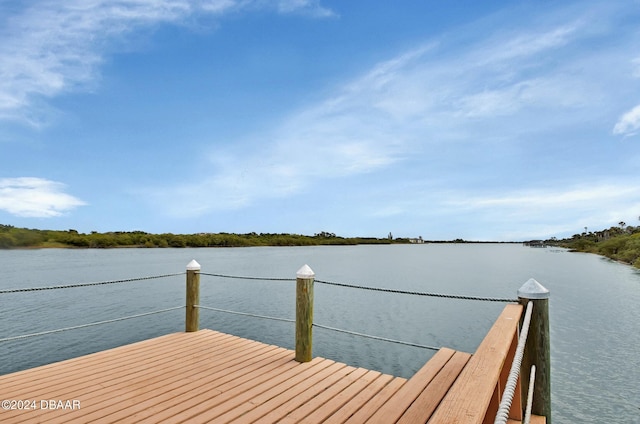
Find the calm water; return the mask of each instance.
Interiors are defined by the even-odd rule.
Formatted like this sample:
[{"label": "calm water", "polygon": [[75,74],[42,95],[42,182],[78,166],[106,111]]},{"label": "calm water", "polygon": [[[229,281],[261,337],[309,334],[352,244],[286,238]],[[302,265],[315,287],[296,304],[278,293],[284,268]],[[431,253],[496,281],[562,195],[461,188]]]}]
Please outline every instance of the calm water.
[{"label": "calm water", "polygon": [[[294,278],[298,268],[306,263],[313,267],[317,279],[399,289],[495,297],[515,298],[518,287],[532,277],[550,289],[553,422],[640,423],[640,271],[593,255],[569,253],[561,250],[524,248],[518,245],[429,245],[215,249],[33,250],[0,252],[0,288],[34,287],[111,280],[181,272],[192,258],[201,263],[203,272],[264,277]],[[430,298],[355,290],[317,284],[315,291],[315,323],[424,344],[473,352],[503,308],[503,304]],[[162,279],[94,287],[0,295],[0,338],[92,322],[184,305],[184,275]],[[0,344],[0,375],[145,339],[184,329],[184,309],[157,315]],[[386,343],[315,328],[313,354],[399,376],[410,377],[434,354],[429,350]],[[294,319],[295,313],[295,282],[252,281],[201,276],[201,305]],[[201,310],[200,326],[290,348],[294,348],[294,326],[290,323],[244,317]]]}]

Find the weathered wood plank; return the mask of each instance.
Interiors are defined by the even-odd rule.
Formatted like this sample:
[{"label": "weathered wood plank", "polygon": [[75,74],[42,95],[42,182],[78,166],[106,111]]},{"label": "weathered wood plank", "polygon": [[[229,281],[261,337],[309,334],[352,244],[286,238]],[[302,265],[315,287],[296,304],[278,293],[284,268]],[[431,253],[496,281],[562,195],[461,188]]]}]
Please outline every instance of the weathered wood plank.
[{"label": "weathered wood plank", "polygon": [[296,317],[295,340],[295,360],[299,362],[308,362],[312,360],[313,328],[314,290],[314,275],[312,270],[306,264],[298,271],[296,281]]},{"label": "weathered wood plank", "polygon": [[[547,417],[551,424],[551,369],[550,346],[549,313],[549,298],[538,298],[518,291],[521,304],[525,305],[530,301],[526,297],[531,296],[534,305],[531,317],[531,322],[524,355],[521,366],[521,378],[524,390],[528,390],[528,385],[531,377],[530,372],[532,364],[536,366],[536,370],[532,409],[532,413]],[[534,286],[542,292],[546,291],[548,297],[548,291],[534,280]]]},{"label": "weathered wood plank", "polygon": [[187,265],[186,280],[186,295],[185,318],[185,332],[197,332],[199,329],[199,313],[200,309],[196,307],[200,302],[200,272],[200,266],[195,260]]}]

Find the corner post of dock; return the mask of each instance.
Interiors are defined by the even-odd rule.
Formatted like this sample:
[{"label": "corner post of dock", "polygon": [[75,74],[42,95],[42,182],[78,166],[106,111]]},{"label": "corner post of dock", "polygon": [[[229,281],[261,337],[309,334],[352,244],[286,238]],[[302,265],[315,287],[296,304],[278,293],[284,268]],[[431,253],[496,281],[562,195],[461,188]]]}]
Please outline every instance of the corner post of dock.
[{"label": "corner post of dock", "polygon": [[299,362],[309,362],[312,358],[312,344],[313,314],[314,288],[314,282],[315,274],[309,266],[305,264],[297,271],[296,280],[296,319],[295,360]]},{"label": "corner post of dock", "polygon": [[186,266],[186,309],[185,332],[195,332],[199,330],[199,298],[200,272],[201,266],[197,261],[193,260]]},{"label": "corner post of dock", "polygon": [[[525,308],[529,301],[533,302],[533,308],[528,335],[521,367],[521,387],[524,391],[529,387],[530,375],[532,365],[536,366],[535,384],[533,394],[533,402],[531,410],[533,414],[546,417],[546,423],[551,424],[551,384],[550,373],[551,369],[550,352],[549,307],[550,291],[531,277],[518,291],[518,300]],[[526,393],[523,393],[522,400],[527,398]]]}]

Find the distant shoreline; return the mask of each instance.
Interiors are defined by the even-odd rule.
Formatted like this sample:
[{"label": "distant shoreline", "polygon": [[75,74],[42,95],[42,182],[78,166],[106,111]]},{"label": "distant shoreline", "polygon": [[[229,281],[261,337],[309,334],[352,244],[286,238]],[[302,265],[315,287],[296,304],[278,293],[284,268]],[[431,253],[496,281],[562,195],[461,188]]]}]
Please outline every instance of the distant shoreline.
[{"label": "distant shoreline", "polygon": [[516,244],[520,245],[523,242],[505,241],[466,241],[462,242],[456,241],[430,241],[422,243],[415,243],[399,241],[395,241],[390,243],[382,242],[366,243],[328,243],[306,244],[267,244],[245,245],[230,245],[198,246],[159,246],[129,245],[97,246],[82,246],[55,244],[46,243],[41,245],[1,247],[0,250],[29,250],[52,249],[86,250],[99,249],[154,249],[175,248],[179,249],[198,248],[233,248],[266,247],[296,247],[319,246],[353,246],[390,245],[422,245],[437,244],[441,245],[448,244]]},{"label": "distant shoreline", "polygon": [[625,226],[623,227],[612,227],[608,230],[602,232],[577,234],[570,239],[558,240],[554,244],[568,249],[572,252],[591,253],[602,256],[623,264],[630,265],[636,268],[640,269],[640,227]]},{"label": "distant shoreline", "polygon": [[414,238],[395,238],[390,234],[385,238],[365,237],[343,237],[327,232],[318,233],[312,236],[286,233],[247,233],[243,234],[225,233],[174,234],[170,233],[154,234],[141,231],[96,233],[81,233],[72,229],[64,231],[18,228],[7,225],[0,225],[0,249],[74,248],[154,248],[223,247],[289,246],[342,245],[439,244],[451,243],[462,244],[503,243],[522,243],[515,241],[469,241],[458,238],[453,240],[425,240],[420,237]]}]

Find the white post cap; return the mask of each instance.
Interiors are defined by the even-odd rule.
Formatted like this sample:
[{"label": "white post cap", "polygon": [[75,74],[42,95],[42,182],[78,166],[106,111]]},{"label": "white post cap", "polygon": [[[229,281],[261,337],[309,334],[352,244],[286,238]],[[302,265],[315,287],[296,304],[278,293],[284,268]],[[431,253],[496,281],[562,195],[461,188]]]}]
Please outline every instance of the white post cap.
[{"label": "white post cap", "polygon": [[315,274],[311,268],[306,264],[305,264],[298,270],[296,276],[301,279],[310,279],[315,277]]},{"label": "white post cap", "polygon": [[530,278],[518,291],[518,297],[526,299],[547,299],[550,297],[550,293],[548,289],[547,289],[534,279]]},{"label": "white post cap", "polygon": [[188,271],[199,271],[201,268],[200,264],[194,259],[195,260],[192,260],[187,264],[186,269]]}]

